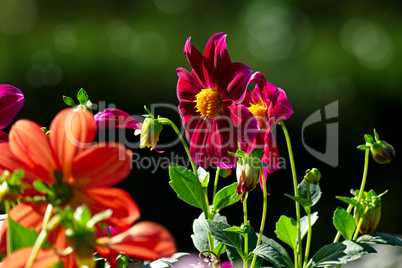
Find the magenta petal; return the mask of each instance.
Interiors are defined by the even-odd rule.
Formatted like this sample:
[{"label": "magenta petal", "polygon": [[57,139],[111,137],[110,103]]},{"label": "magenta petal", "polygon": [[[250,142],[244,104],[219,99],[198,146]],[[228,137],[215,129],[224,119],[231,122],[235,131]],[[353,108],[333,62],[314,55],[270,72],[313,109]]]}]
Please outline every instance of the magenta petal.
[{"label": "magenta petal", "polygon": [[255,72],[254,75],[253,73],[250,79],[250,83],[256,83],[259,88],[260,86],[260,89],[263,89],[265,87],[266,83],[266,81],[263,75],[259,72]]},{"label": "magenta petal", "polygon": [[2,129],[9,125],[15,116],[24,104],[24,96],[22,92],[17,88],[10,85],[0,85],[0,129]]},{"label": "magenta petal", "polygon": [[249,142],[256,137],[259,130],[258,122],[254,115],[250,112],[248,108],[243,105],[236,105],[232,104],[229,108],[230,112],[230,116],[234,126],[237,132],[239,142]]},{"label": "magenta petal", "polygon": [[195,97],[203,88],[198,79],[192,74],[183,68],[179,68],[175,71],[179,77],[179,79],[177,85],[177,96],[179,100],[180,101],[184,100],[189,101],[195,101]]},{"label": "magenta petal", "polygon": [[253,102],[252,95],[252,91],[248,89],[247,88],[246,93],[242,102],[242,104],[246,106],[246,107],[250,107]]},{"label": "magenta petal", "polygon": [[231,63],[231,60],[227,50],[226,41],[226,35],[223,35],[216,43],[214,58],[214,65],[217,72],[218,77],[220,77],[226,69]]},{"label": "magenta petal", "polygon": [[235,100],[236,104],[241,103],[243,100],[247,92],[247,86],[252,73],[252,71],[247,65],[240,63],[233,63],[227,68],[223,74],[222,78],[220,80],[218,87],[218,92],[222,94],[223,99],[230,99]]},{"label": "magenta petal", "polygon": [[207,142],[210,132],[211,128],[211,124],[209,120],[199,120],[194,130],[187,130],[193,132],[190,134],[191,138],[190,143],[190,154],[193,160],[197,165],[203,167],[201,168],[207,169],[211,164],[211,160],[207,154],[207,147],[210,146]]},{"label": "magenta petal", "polygon": [[279,154],[277,144],[273,136],[271,131],[267,131],[265,135],[264,142],[265,143],[264,150],[264,154],[262,158],[260,160],[268,165],[268,172],[271,174],[276,171],[279,170]]},{"label": "magenta petal", "polygon": [[186,132],[186,138],[190,140],[192,135],[190,134],[194,133],[194,131],[201,117],[196,111],[195,104],[194,102],[186,101],[181,101],[178,106],[183,126]]},{"label": "magenta petal", "polygon": [[101,128],[110,127],[122,128],[133,129],[141,129],[142,125],[142,124],[135,120],[132,116],[125,112],[121,110],[113,108],[108,108],[101,112],[97,113],[94,117],[95,119],[95,123],[96,123],[98,127],[103,127]]},{"label": "magenta petal", "polygon": [[229,116],[222,116],[212,121],[212,128],[210,133],[208,139],[207,153],[211,160],[212,164],[220,168],[226,169],[234,167],[236,162],[236,158],[230,155],[229,152],[235,153],[238,149],[237,138],[234,127]]},{"label": "magenta petal", "polygon": [[189,37],[186,42],[184,49],[184,53],[193,70],[193,72],[199,80],[201,84],[202,84],[205,88],[206,84],[203,72],[203,56],[190,42],[191,37]]},{"label": "magenta petal", "polygon": [[1,131],[0,132],[0,143],[4,142],[8,142],[8,134]]},{"label": "magenta petal", "polygon": [[[209,88],[216,88],[218,84],[219,75],[223,73],[223,68],[229,64],[230,64],[230,59],[227,53],[226,46],[222,44],[221,39],[225,42],[226,35],[223,33],[217,33],[212,36],[209,40],[204,50],[204,55],[203,65],[205,81]],[[219,62],[219,64],[216,63]]]},{"label": "magenta petal", "polygon": [[278,96],[276,100],[277,101],[272,101],[269,107],[268,112],[269,117],[273,119],[273,124],[276,124],[280,122],[288,119],[293,113],[293,108],[291,104],[287,98],[286,94],[282,89],[278,89]]}]

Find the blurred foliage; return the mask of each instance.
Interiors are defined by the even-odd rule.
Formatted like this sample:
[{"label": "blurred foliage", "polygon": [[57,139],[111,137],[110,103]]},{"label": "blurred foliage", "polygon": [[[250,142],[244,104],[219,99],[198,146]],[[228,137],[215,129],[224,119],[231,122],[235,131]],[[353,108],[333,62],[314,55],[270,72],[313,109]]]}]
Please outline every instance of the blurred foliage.
[{"label": "blurred foliage", "polygon": [[[339,203],[333,195],[347,195],[350,188],[359,188],[363,165],[363,154],[354,148],[363,142],[363,135],[375,128],[382,134],[382,138],[394,146],[398,157],[385,167],[371,162],[367,190],[374,188],[379,192],[389,189],[389,194],[383,199],[383,215],[378,230],[391,233],[400,233],[402,224],[401,165],[398,155],[400,135],[397,131],[402,104],[402,30],[401,1],[293,1],[289,0],[215,1],[168,0],[134,1],[127,0],[81,1],[0,0],[0,83],[13,85],[21,89],[27,98],[25,104],[17,118],[30,118],[47,127],[56,113],[64,107],[61,95],[74,96],[81,87],[86,90],[94,104],[105,105],[113,104],[131,114],[144,114],[143,105],[158,103],[178,104],[175,91],[177,80],[175,69],[180,66],[190,68],[182,50],[189,35],[193,44],[202,51],[209,37],[216,32],[227,32],[227,44],[232,60],[246,63],[255,71],[261,71],[269,81],[284,89],[296,112],[286,123],[294,143],[296,162],[300,180],[306,168],[317,167],[322,173],[323,202],[317,207],[321,214],[317,226],[322,240],[315,237],[317,245],[331,241],[336,231],[329,225],[334,210]],[[182,250],[191,250],[191,217],[172,222],[170,218],[175,218],[172,207],[183,206],[182,215],[199,216],[192,209],[180,203],[169,187],[167,170],[159,170],[151,175],[149,170],[133,170],[132,175],[122,186],[128,189],[139,204],[144,219],[159,221],[177,234],[184,230],[189,235],[177,240]],[[302,123],[312,113],[337,100],[339,101],[339,116],[330,120],[339,124],[339,165],[335,168],[319,161],[306,151],[303,142],[320,151],[325,152],[326,122],[320,122],[305,129],[305,141],[301,141]],[[290,168],[274,173],[269,179],[270,205],[267,235],[273,236],[274,223],[282,213],[293,216],[293,204],[283,196],[284,192],[291,193]],[[258,190],[250,195],[250,203],[255,202],[256,225],[259,220],[260,202]],[[278,130],[277,136],[281,154],[286,157],[285,143]],[[165,111],[176,123],[180,126],[180,119],[175,111]],[[161,139],[169,140],[175,133],[164,129]],[[182,153],[180,144],[165,153],[165,158],[173,152]],[[156,153],[133,150],[138,154],[157,158]],[[235,176],[221,180],[221,186],[233,183]],[[240,207],[229,212],[241,221]]]}]

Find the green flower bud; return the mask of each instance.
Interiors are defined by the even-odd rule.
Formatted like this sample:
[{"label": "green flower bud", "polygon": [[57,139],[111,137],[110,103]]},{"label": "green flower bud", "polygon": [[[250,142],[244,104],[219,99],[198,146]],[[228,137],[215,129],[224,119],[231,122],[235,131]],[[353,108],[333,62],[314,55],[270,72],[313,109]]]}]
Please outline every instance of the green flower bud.
[{"label": "green flower bud", "polygon": [[221,177],[225,178],[231,175],[232,173],[232,169],[220,169],[219,174]]},{"label": "green flower bud", "polygon": [[140,138],[140,148],[151,147],[151,151],[153,148],[154,150],[156,145],[159,140],[159,136],[163,128],[162,124],[158,122],[158,120],[154,118],[150,117],[147,117],[144,121],[142,126]]},{"label": "green flower bud", "polygon": [[[362,210],[357,210],[356,215],[356,226],[360,220],[362,216],[362,211],[365,211],[364,218],[361,226],[359,232],[362,234],[369,234],[373,233],[376,229],[379,223],[381,216],[381,198],[387,191],[377,195],[373,189],[368,192],[364,191],[362,195],[362,200],[359,202],[362,206]],[[356,195],[355,199],[358,199],[359,191],[356,191]]]},{"label": "green flower bud", "polygon": [[305,174],[304,178],[308,183],[312,184],[316,184],[320,181],[321,177],[321,175],[320,171],[316,168],[312,168],[311,170],[309,169],[306,170],[306,176]]},{"label": "green flower bud", "polygon": [[[239,195],[245,193],[254,189],[259,182],[259,171],[261,166],[260,163],[260,159],[254,157],[246,156],[244,157],[239,157],[236,168],[236,173],[238,184],[236,191]],[[242,201],[244,200],[244,194],[243,196]]]},{"label": "green flower bud", "polygon": [[3,181],[0,186],[0,201],[17,201],[17,200],[20,196],[20,191],[19,187],[15,185],[11,185],[8,181]]},{"label": "green flower bud", "polygon": [[395,158],[395,148],[386,142],[381,140],[375,143],[370,147],[370,151],[374,160],[378,163],[380,164],[384,164],[388,163],[393,159]]},{"label": "green flower bud", "polygon": [[[372,234],[376,229],[379,223],[381,216],[381,204],[374,208],[370,208],[365,215],[365,216],[359,231],[360,231],[361,234]],[[357,211],[356,224],[357,225],[361,217],[361,213]]]}]

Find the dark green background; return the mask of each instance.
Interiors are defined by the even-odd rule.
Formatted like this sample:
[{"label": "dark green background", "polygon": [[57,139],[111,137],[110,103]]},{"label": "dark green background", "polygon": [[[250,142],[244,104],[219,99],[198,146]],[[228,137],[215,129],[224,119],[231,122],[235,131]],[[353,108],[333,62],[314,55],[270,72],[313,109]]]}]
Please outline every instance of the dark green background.
[{"label": "dark green background", "polygon": [[[192,1],[188,0],[118,1],[60,1],[0,0],[0,83],[13,85],[24,91],[26,102],[17,118],[29,118],[47,127],[57,112],[65,107],[62,101],[62,95],[74,96],[81,87],[86,89],[93,103],[113,104],[133,115],[144,114],[143,106],[158,103],[178,104],[175,91],[177,79],[175,71],[178,66],[190,68],[182,52],[186,39],[192,35],[192,43],[202,51],[210,36],[218,31],[227,33],[227,44],[232,60],[245,63],[255,71],[261,71],[268,80],[285,90],[296,112],[286,123],[292,138],[299,180],[307,168],[318,167],[323,175],[321,186],[323,191],[322,201],[316,206],[320,216],[313,233],[313,251],[332,240],[335,234],[332,224],[332,213],[341,202],[335,199],[335,195],[348,196],[350,188],[359,188],[362,174],[364,153],[356,150],[356,146],[364,143],[363,135],[377,129],[381,138],[392,144],[399,153],[402,95],[402,16],[402,6],[399,1]],[[151,220],[161,223],[172,231],[181,251],[192,251],[191,232],[192,221],[200,212],[178,200],[168,184],[168,170],[160,168],[156,173],[142,169],[134,169],[129,178],[119,186],[129,191],[140,207],[142,214],[141,220]],[[339,123],[339,165],[334,168],[315,158],[306,151],[301,140],[301,127],[307,116],[335,101],[339,101],[339,116],[330,121]],[[389,193],[383,197],[383,215],[378,230],[395,234],[401,233],[402,220],[401,163],[398,157],[390,164],[380,165],[371,160],[366,190],[374,189],[379,193],[387,189]],[[294,203],[282,194],[293,192],[289,163],[285,169],[278,171],[267,179],[270,194],[266,234],[272,238],[275,223],[282,214],[294,217]],[[325,121],[305,128],[305,142],[312,148],[324,152],[326,138]],[[261,192],[258,188],[251,193],[249,202],[252,225],[258,228],[261,208]],[[159,156],[154,152],[132,148],[135,153],[154,159],[173,155],[185,156],[179,144]],[[221,212],[229,217],[229,223],[240,225],[242,218],[241,206],[238,204]],[[169,117],[180,126],[180,117],[171,110],[159,109],[156,113]],[[172,141],[174,132],[166,127],[161,134],[161,142]],[[278,131],[280,154],[287,159],[283,135]],[[221,180],[219,186],[230,184],[236,179],[234,175]],[[128,130],[124,135],[133,143],[139,140]]]}]

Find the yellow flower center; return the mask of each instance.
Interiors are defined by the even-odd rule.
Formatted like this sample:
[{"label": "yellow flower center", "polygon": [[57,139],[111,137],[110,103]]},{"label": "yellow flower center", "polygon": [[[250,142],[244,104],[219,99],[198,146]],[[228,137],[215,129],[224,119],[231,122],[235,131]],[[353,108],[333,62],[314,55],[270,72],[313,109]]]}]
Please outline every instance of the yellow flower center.
[{"label": "yellow flower center", "polygon": [[267,112],[267,108],[268,107],[257,104],[252,104],[248,109],[256,118],[258,122],[260,129],[266,129],[267,127],[267,123],[268,117]]},{"label": "yellow flower center", "polygon": [[202,89],[196,96],[196,101],[195,99],[197,111],[198,112],[204,117],[207,118],[212,118],[218,116],[219,114],[223,109],[222,98],[219,93],[214,90],[210,89]]}]

